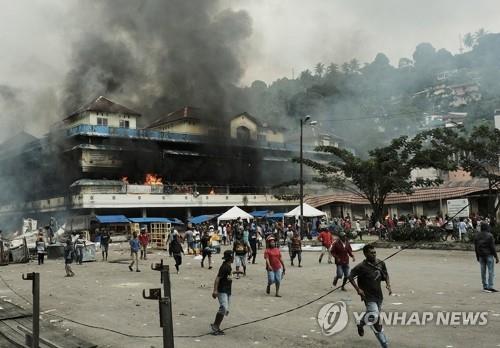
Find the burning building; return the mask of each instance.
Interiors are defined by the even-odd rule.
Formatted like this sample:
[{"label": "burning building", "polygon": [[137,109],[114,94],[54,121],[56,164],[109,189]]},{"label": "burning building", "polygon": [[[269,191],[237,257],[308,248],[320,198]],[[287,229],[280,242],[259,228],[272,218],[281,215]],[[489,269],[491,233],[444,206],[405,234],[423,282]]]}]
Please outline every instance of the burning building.
[{"label": "burning building", "polygon": [[[53,216],[62,217],[101,214],[124,214],[128,216],[172,216],[181,217],[234,205],[283,208],[297,202],[279,200],[269,187],[298,177],[298,166],[290,160],[298,155],[299,146],[285,142],[284,129],[266,125],[247,113],[240,113],[228,119],[224,115],[205,117],[202,109],[186,106],[140,128],[141,114],[101,96],[57,123],[47,135],[39,139],[25,135],[0,146],[0,176],[3,183],[0,210],[1,224],[28,216],[39,219],[43,222]],[[312,151],[312,147],[304,146],[306,155],[317,160],[326,155]]]}]

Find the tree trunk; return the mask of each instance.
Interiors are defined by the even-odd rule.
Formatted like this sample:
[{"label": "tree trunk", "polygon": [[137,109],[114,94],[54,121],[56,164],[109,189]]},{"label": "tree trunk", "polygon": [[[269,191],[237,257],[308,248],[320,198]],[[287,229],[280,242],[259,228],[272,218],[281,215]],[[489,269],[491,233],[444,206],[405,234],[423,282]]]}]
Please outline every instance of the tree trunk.
[{"label": "tree trunk", "polygon": [[384,203],[374,202],[370,202],[372,208],[374,213],[375,221],[383,222],[383,215]]}]

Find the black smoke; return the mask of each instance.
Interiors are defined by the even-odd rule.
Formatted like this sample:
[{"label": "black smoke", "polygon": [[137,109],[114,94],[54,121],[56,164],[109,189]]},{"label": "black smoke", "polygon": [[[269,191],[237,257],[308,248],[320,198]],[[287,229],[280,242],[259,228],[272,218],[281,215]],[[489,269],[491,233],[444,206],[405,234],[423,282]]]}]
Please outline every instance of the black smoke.
[{"label": "black smoke", "polygon": [[131,1],[112,0],[108,1],[86,1],[79,4],[79,27],[85,28],[80,37],[72,43],[71,69],[67,76],[64,91],[63,108],[67,114],[101,94],[143,112],[146,123],[185,105],[200,107],[214,120],[220,119],[221,115],[227,112],[240,111],[243,104],[242,94],[237,85],[244,72],[243,61],[246,39],[251,35],[251,19],[246,12],[221,8],[218,0],[163,0]]}]

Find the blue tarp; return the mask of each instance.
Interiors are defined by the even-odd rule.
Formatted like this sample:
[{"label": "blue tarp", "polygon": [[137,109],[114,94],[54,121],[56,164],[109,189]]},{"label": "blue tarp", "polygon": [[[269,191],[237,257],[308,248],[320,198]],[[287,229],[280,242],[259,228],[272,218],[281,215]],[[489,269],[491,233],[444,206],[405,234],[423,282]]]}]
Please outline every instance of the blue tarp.
[{"label": "blue tarp", "polygon": [[100,224],[123,224],[130,223],[129,219],[123,215],[96,215],[96,218]]},{"label": "blue tarp", "polygon": [[204,222],[208,221],[218,216],[220,214],[217,214],[213,215],[202,215],[190,218],[189,221],[193,224],[200,224]]},{"label": "blue tarp", "polygon": [[180,219],[176,218],[169,218],[170,221],[171,219],[171,224],[181,225],[185,225],[184,224]]},{"label": "blue tarp", "polygon": [[284,218],[284,214],[286,213],[275,213],[266,217],[269,219],[276,220],[280,220]]},{"label": "blue tarp", "polygon": [[269,211],[267,210],[263,210],[261,211],[256,211],[250,212],[251,215],[255,217],[266,217],[268,215]]},{"label": "blue tarp", "polygon": [[130,218],[129,220],[135,223],[172,223],[172,221],[171,220],[167,218],[157,217],[146,217],[144,218]]}]

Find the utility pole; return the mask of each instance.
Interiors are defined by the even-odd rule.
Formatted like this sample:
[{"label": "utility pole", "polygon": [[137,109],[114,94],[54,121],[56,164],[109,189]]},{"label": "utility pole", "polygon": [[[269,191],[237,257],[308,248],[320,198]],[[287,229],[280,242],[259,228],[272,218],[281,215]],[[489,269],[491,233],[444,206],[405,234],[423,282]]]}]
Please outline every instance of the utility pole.
[{"label": "utility pole", "polygon": [[143,290],[143,298],[153,300],[159,300],[159,306],[160,326],[163,330],[163,348],[174,348],[173,322],[172,317],[172,310],[171,289],[169,271],[169,266],[163,264],[163,258],[161,262],[151,265],[151,269],[157,271],[161,271],[161,283],[163,283],[163,296],[161,296],[161,288],[149,289],[149,295],[146,295],[146,290]]},{"label": "utility pole", "polygon": [[32,280],[33,307],[32,312],[32,322],[33,320],[32,334],[26,334],[26,344],[34,348],[39,348],[39,326],[40,304],[40,274],[33,272],[27,274],[26,277],[22,275],[22,280]]},{"label": "utility pole", "polygon": [[310,119],[310,115],[308,115],[303,118],[300,119],[300,169],[299,184],[300,192],[299,190],[300,202],[300,216],[299,220],[300,226],[300,237],[303,238],[303,230],[304,232],[303,223],[303,125]]}]

